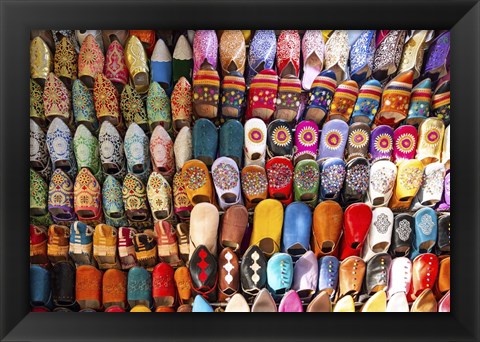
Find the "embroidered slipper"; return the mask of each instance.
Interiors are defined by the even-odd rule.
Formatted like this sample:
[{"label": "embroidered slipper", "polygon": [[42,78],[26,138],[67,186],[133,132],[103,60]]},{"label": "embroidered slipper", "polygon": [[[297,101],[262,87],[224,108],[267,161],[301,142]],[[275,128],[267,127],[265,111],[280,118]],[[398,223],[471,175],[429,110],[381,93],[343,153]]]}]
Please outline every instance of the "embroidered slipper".
[{"label": "embroidered slipper", "polygon": [[193,207],[188,197],[184,185],[181,170],[175,174],[173,180],[173,195],[174,211],[177,216],[182,220],[188,220],[190,216],[190,213]]},{"label": "embroidered slipper", "polygon": [[216,34],[214,30],[196,30],[193,43],[193,53],[194,65],[193,76],[195,77],[198,72],[201,68],[202,64],[207,63],[215,70],[217,69],[218,49],[218,39]]},{"label": "embroidered slipper", "polygon": [[218,142],[218,134],[217,129],[214,124],[210,120],[206,119],[200,119],[196,121],[192,131],[193,151],[193,157],[202,161],[210,168],[216,158],[217,154]]},{"label": "embroidered slipper", "polygon": [[344,30],[335,30],[330,36],[328,40],[325,45],[325,69],[328,69],[334,71],[336,76],[336,79],[339,83],[345,79],[350,48],[348,41],[348,31]]},{"label": "embroidered slipper", "polygon": [[435,162],[437,163],[432,163],[425,166],[423,178],[423,182],[419,190],[412,206],[412,210],[416,210],[425,207],[434,207],[441,199],[443,191],[444,186],[445,168],[443,164],[439,162]]},{"label": "embroidered slipper", "polygon": [[227,76],[229,73],[236,72],[243,74],[245,69],[246,55],[245,38],[240,30],[225,30],[222,34],[220,39],[219,48],[220,62],[223,76]]},{"label": "embroidered slipper", "polygon": [[81,309],[90,309],[99,310],[102,305],[101,297],[102,287],[102,272],[97,269],[93,266],[88,265],[84,265],[78,267],[76,271],[75,282],[75,294],[76,300],[79,305]]},{"label": "embroidered slipper", "polygon": [[115,39],[109,46],[106,53],[104,71],[105,76],[113,83],[119,93],[123,90],[123,88],[128,82],[129,75],[128,70],[125,59],[125,53],[122,45]]},{"label": "embroidered slipper", "polygon": [[[317,267],[317,263],[315,255],[309,250],[310,238],[312,222],[312,215],[310,209],[306,204],[298,202],[293,202],[286,207],[285,212],[282,233],[282,238],[281,251],[289,254],[292,258],[298,262],[300,262],[300,258],[304,256],[308,261],[312,258],[305,253],[311,253],[315,261],[315,265],[310,267]],[[314,277],[315,289],[317,284],[318,274]],[[305,269],[296,276],[303,276]],[[298,287],[296,290],[300,290]]]},{"label": "embroidered slipper", "polygon": [[134,228],[126,227],[120,227],[118,230],[118,251],[122,269],[125,270],[131,269],[132,267],[137,266],[137,262],[133,240],[137,232]]},{"label": "embroidered slipper", "polygon": [[48,210],[48,186],[47,184],[38,173],[30,169],[30,218],[38,222],[32,222],[33,224],[42,225],[41,221],[46,218],[46,223],[50,224],[52,222]]},{"label": "embroidered slipper", "polygon": [[407,118],[405,119],[405,123],[411,125],[418,125],[430,116],[430,105],[432,92],[431,87],[431,80],[427,78],[419,83],[412,89],[411,96],[410,105]]},{"label": "embroidered slipper", "polygon": [[254,117],[259,118],[266,122],[268,122],[274,113],[276,104],[278,83],[278,77],[275,71],[271,69],[264,69],[256,74],[251,81],[248,97],[248,103],[246,115],[246,118],[249,119]]},{"label": "embroidered slipper", "polygon": [[413,236],[413,231],[415,224],[413,217],[409,214],[405,213],[402,213],[395,216],[394,223],[394,229],[392,233],[390,252],[394,258],[407,256],[410,252]]},{"label": "embroidered slipper", "polygon": [[367,124],[370,126],[373,124],[375,116],[377,113],[382,93],[382,88],[380,82],[376,80],[372,79],[367,81],[360,89],[357,100],[355,104],[353,112],[351,118],[351,123],[362,122]]},{"label": "embroidered slipper", "polygon": [[120,96],[120,109],[124,120],[127,127],[131,126],[131,123],[135,123],[141,127],[145,132],[149,132],[148,120],[147,115],[142,99],[135,89],[129,85],[125,85],[122,92]]},{"label": "embroidered slipper", "polygon": [[166,44],[162,39],[158,39],[155,45],[153,52],[151,56],[151,80],[160,84],[163,88],[167,90],[171,88],[172,84],[172,57],[170,52]]},{"label": "embroidered slipper", "polygon": [[56,46],[54,58],[54,71],[56,75],[65,85],[68,89],[72,89],[72,83],[77,77],[77,63],[78,59],[77,54],[74,47],[67,37],[63,37],[60,41],[60,43]]},{"label": "embroidered slipper", "polygon": [[[370,269],[369,265],[373,266],[367,262],[375,256],[376,255],[386,253],[389,249],[391,242],[394,219],[392,210],[386,207],[376,208],[372,211],[372,219],[365,243],[362,253],[362,258],[367,264],[367,276]],[[385,277],[387,281],[387,283],[389,278]],[[366,279],[369,279],[368,275]],[[368,291],[369,294],[372,291]]]},{"label": "embroidered slipper", "polygon": [[302,160],[307,159],[311,159],[315,160],[317,156],[318,145],[319,135],[318,131],[318,127],[316,123],[312,121],[305,120],[301,122],[296,126],[295,133],[294,161],[294,165],[295,164]]},{"label": "embroidered slipper", "polygon": [[128,222],[125,214],[124,205],[122,199],[122,186],[120,182],[111,175],[107,175],[102,187],[102,201],[106,224],[118,228],[122,226],[127,226]]},{"label": "embroidered slipper", "polygon": [[444,123],[441,119],[432,117],[427,119],[423,121],[419,127],[418,137],[418,145],[415,158],[422,161],[425,166],[430,163],[439,161],[441,157],[442,144],[444,135],[445,127]]},{"label": "embroidered slipper", "polygon": [[46,80],[48,76],[53,70],[53,64],[54,58],[52,53],[50,49],[44,40],[40,37],[36,37],[31,40],[30,45],[30,75],[33,80],[43,88],[45,84]]},{"label": "embroidered slipper", "polygon": [[206,248],[215,256],[217,255],[217,239],[219,219],[218,209],[211,203],[200,203],[194,206],[191,215],[189,239],[190,245],[190,260],[198,247],[203,246]]},{"label": "embroidered slipper", "polygon": [[81,81],[90,89],[92,89],[94,85],[96,77],[103,72],[104,68],[105,58],[103,52],[101,48],[95,39],[93,35],[88,34],[82,44],[80,50],[78,57],[78,76]]},{"label": "embroidered slipper", "polygon": [[72,105],[75,122],[78,126],[81,124],[88,128],[91,132],[96,133],[98,130],[99,126],[97,118],[95,111],[94,103],[92,94],[88,89],[79,79],[73,81],[72,92]]},{"label": "embroidered slipper", "polygon": [[48,264],[49,262],[47,250],[47,242],[48,238],[47,231],[42,227],[37,226],[30,223],[30,263],[39,265],[43,266]]},{"label": "embroidered slipper", "polygon": [[116,228],[105,224],[100,224],[95,227],[93,238],[93,253],[94,257],[98,264],[99,269],[120,269],[121,266],[118,258],[117,249],[117,236],[118,236]]},{"label": "embroidered slipper", "polygon": [[157,263],[158,262],[157,249],[157,242],[156,237],[153,230],[149,229],[145,229],[142,233],[138,233],[135,235],[133,240],[135,249],[136,258],[138,262],[138,265],[142,267],[151,272]]},{"label": "embroidered slipper", "polygon": [[100,159],[102,165],[103,173],[107,175],[111,175],[120,181],[122,181],[126,172],[125,159],[124,146],[122,138],[117,130],[109,121],[105,121],[100,125],[99,140]]},{"label": "embroidered slipper", "polygon": [[88,224],[95,225],[100,223],[103,219],[101,192],[101,187],[99,182],[90,171],[88,168],[81,168],[75,180],[74,187],[74,202],[75,212],[77,215],[78,219]]},{"label": "embroidered slipper", "polygon": [[386,125],[381,125],[372,130],[370,140],[369,150],[369,154],[372,163],[381,160],[391,160],[392,156],[393,148],[393,143],[394,133],[392,128]]},{"label": "embroidered slipper", "polygon": [[309,92],[309,97],[306,110],[305,120],[311,120],[320,125],[330,108],[331,104],[337,84],[335,72],[329,70],[324,70],[315,79]]},{"label": "embroidered slipper", "polygon": [[[103,53],[104,49],[104,48],[102,36],[102,31],[100,30],[75,30],[75,37],[78,42],[80,46],[82,46],[84,41],[88,35],[92,35]],[[64,38],[68,38],[63,36],[62,41]],[[60,42],[61,44],[61,39]]]},{"label": "embroidered slipper", "polygon": [[424,75],[422,76],[426,77],[431,78],[432,82],[435,82],[442,77],[446,75],[449,68],[450,60],[450,31],[446,31],[441,34],[434,40],[430,46],[425,58]]},{"label": "embroidered slipper", "polygon": [[175,83],[180,80],[181,77],[185,77],[190,83],[192,79],[193,67],[193,52],[192,48],[185,35],[182,34],[178,39],[175,46],[173,53],[173,82]]},{"label": "embroidered slipper", "polygon": [[176,227],[176,232],[179,250],[179,253],[182,260],[185,264],[188,264],[190,251],[189,243],[189,223],[183,222],[182,223],[178,223]]},{"label": "embroidered slipper", "polygon": [[343,187],[345,176],[345,163],[342,159],[338,158],[329,158],[320,164],[320,199],[323,201],[328,200],[332,200],[336,201],[339,199],[341,191]]},{"label": "embroidered slipper", "polygon": [[246,91],[245,80],[242,74],[238,72],[234,71],[226,75],[225,75],[222,81],[221,112],[223,118],[228,119],[230,118],[239,119],[243,116],[243,110],[245,106],[245,95]]},{"label": "embroidered slipper", "polygon": [[370,168],[369,162],[366,158],[360,157],[351,159],[346,165],[345,183],[342,188],[341,199],[344,204],[347,205],[358,202],[364,202],[367,194],[369,182]]},{"label": "embroidered slipper", "polygon": [[[75,47],[75,48],[77,52],[80,48],[80,47],[76,38],[74,30],[51,30],[53,37],[53,39],[56,46],[64,36],[68,38],[70,41]],[[45,37],[45,34],[40,36]]]},{"label": "embroidered slipper", "polygon": [[66,173],[65,173],[60,169],[56,169],[53,173],[49,186],[48,199],[48,210],[52,217],[55,223],[68,225],[69,224],[76,219],[74,208],[74,185]]},{"label": "embroidered slipper", "polygon": [[280,250],[280,244],[282,232],[283,218],[283,207],[280,201],[272,199],[267,199],[260,202],[255,208],[253,223],[253,229],[250,241],[250,246],[256,245],[260,248],[267,258],[271,257],[272,255]]},{"label": "embroidered slipper", "polygon": [[244,131],[245,136],[244,139],[245,144],[244,147],[244,162],[245,166],[252,165],[258,165],[263,167],[265,162],[266,147],[267,139],[266,135],[267,133],[267,128],[264,122],[260,119],[256,118],[252,118],[245,122]]},{"label": "embroidered slipper", "polygon": [[191,86],[189,82],[185,77],[181,77],[175,86],[172,93],[171,98],[171,109],[173,125],[173,129],[175,133],[178,133],[182,127],[186,126],[190,127],[191,122],[193,113],[193,109],[192,90]]},{"label": "embroidered slipper", "polygon": [[358,94],[358,84],[354,81],[349,80],[342,83],[336,88],[330,108],[330,110],[326,120],[327,122],[333,119],[337,119],[349,122],[354,109]]},{"label": "embroidered slipper", "polygon": [[364,30],[355,40],[351,46],[349,60],[350,64],[349,67],[349,73],[352,80],[358,83],[362,83],[370,77],[372,72],[375,50],[376,30]]},{"label": "embroidered slipper", "polygon": [[94,228],[84,223],[79,221],[75,221],[70,227],[70,234],[69,255],[75,263],[77,267],[81,265],[94,265],[95,261],[93,257],[93,240]]},{"label": "embroidered slipper", "polygon": [[48,124],[45,115],[44,111],[43,90],[41,86],[36,82],[30,78],[30,118],[41,127],[46,130]]},{"label": "embroidered slipper", "polygon": [[221,228],[219,238],[219,242],[221,246],[225,248],[227,247],[231,248],[233,252],[238,252],[240,248],[248,223],[248,213],[245,207],[239,203],[228,208],[223,215]]},{"label": "embroidered slipper", "polygon": [[219,201],[219,205],[224,210],[233,205],[243,202],[241,197],[240,178],[239,170],[237,165],[231,158],[225,157],[221,157],[216,159],[211,168],[213,181]]},{"label": "embroidered slipper", "polygon": [[190,203],[194,206],[202,202],[214,203],[214,193],[212,180],[207,167],[201,160],[192,159],[186,162],[182,168],[182,175],[184,187]]},{"label": "embroidered slipper", "polygon": [[[127,299],[128,303],[131,308],[130,313],[135,307],[143,306],[148,312],[152,302],[152,283],[151,274],[145,269],[141,267],[134,267],[129,270],[128,274],[127,283]],[[139,311],[133,311],[134,313]]]},{"label": "embroidered slipper", "polygon": [[149,87],[146,104],[146,111],[148,119],[148,123],[150,131],[154,132],[153,131],[157,125],[163,126],[167,131],[171,131],[172,127],[171,109],[170,100],[167,95],[164,89],[156,82],[152,82]]},{"label": "embroidered slipper", "polygon": [[[125,44],[125,59],[132,85],[139,94],[145,94],[148,90],[150,79],[147,53],[140,39],[131,31],[130,35]],[[152,48],[155,40],[155,35],[153,35]]]},{"label": "embroidered slipper", "polygon": [[51,224],[48,229],[47,255],[49,260],[52,264],[63,261],[68,261],[69,255],[70,229],[65,226]]},{"label": "embroidered slipper", "polygon": [[[383,83],[385,81],[394,74],[396,73],[401,59],[407,30],[392,30],[377,34],[377,44],[374,57],[372,77]],[[413,78],[413,71],[412,76]]]},{"label": "embroidered slipper", "polygon": [[113,308],[119,309],[124,311],[127,305],[127,274],[120,270],[114,269],[109,269],[103,274],[102,283],[102,302],[106,313],[109,308],[111,310],[109,312],[118,312],[111,309],[115,309]]},{"label": "embroidered slipper", "polygon": [[407,117],[411,94],[413,79],[413,71],[408,71],[403,73],[399,74],[388,83],[386,85],[383,92],[381,108],[378,114],[375,118],[375,126],[383,125],[387,125],[391,127],[395,127]]},{"label": "embroidered slipper", "polygon": [[115,42],[117,42],[123,47],[129,35],[129,30],[102,30],[102,36],[104,47],[108,50],[109,46]]},{"label": "embroidered slipper", "polygon": [[265,69],[274,69],[277,42],[274,30],[256,30],[249,48],[248,65],[247,85],[249,85],[254,77],[260,72]]},{"label": "embroidered slipper", "polygon": [[293,154],[293,133],[291,128],[285,120],[278,119],[269,123],[267,130],[267,153],[270,158],[277,156],[283,156],[291,159]]},{"label": "embroidered slipper", "polygon": [[150,174],[147,185],[147,196],[151,211],[153,217],[155,221],[162,220],[172,220],[174,211],[173,210],[172,194],[172,190],[168,182],[161,174],[154,171]]},{"label": "embroidered slipper", "polygon": [[450,214],[446,213],[447,214],[441,213],[438,219],[438,232],[437,237],[436,250],[437,254],[441,255],[450,254],[450,249],[451,251],[450,244]]},{"label": "embroidered slipper", "polygon": [[197,117],[212,119],[217,118],[218,109],[220,86],[220,79],[217,71],[208,63],[204,63],[196,73],[193,80],[193,110]]},{"label": "embroidered slipper", "polygon": [[[229,307],[228,307],[238,293],[240,289],[240,276],[239,261],[237,256],[231,248],[227,247],[222,250],[219,256],[218,263],[219,268],[218,272],[219,276],[218,295],[219,302],[228,302],[226,312]],[[249,312],[248,303],[243,299],[246,306]]]},{"label": "embroidered slipper", "polygon": [[189,127],[182,127],[182,128],[175,139],[173,148],[175,159],[175,166],[177,171],[180,171],[183,166],[185,162],[193,158],[192,135],[191,131]]},{"label": "embroidered slipper", "polygon": [[101,171],[100,163],[99,150],[99,144],[97,138],[82,124],[77,127],[73,140],[73,147],[75,155],[78,168],[88,168],[100,181],[103,179]]},{"label": "embroidered slipper", "polygon": [[386,206],[390,199],[392,195],[393,189],[395,183],[397,172],[397,167],[392,162],[385,160],[380,160],[371,164],[370,172],[369,185],[368,198],[368,202],[374,207]]},{"label": "embroidered slipper", "polygon": [[292,75],[286,75],[285,77],[281,78],[279,83],[278,90],[278,95],[276,101],[276,109],[274,113],[274,119],[282,119],[288,122],[295,122],[296,117],[299,112],[300,104],[300,97],[302,89],[300,80],[296,77]]},{"label": "embroidered slipper", "polygon": [[360,122],[350,124],[348,136],[348,141],[346,149],[346,159],[347,163],[351,159],[360,157],[363,158],[367,158],[368,154],[368,150],[370,137],[370,128],[368,124]]},{"label": "embroidered slipper", "polygon": [[155,127],[150,139],[150,153],[152,161],[153,170],[160,173],[164,177],[171,182],[173,178],[173,174],[175,173],[174,146],[174,144],[170,136],[163,126],[159,126]]},{"label": "embroidered slipper", "polygon": [[174,278],[176,286],[178,293],[178,297],[180,304],[179,310],[182,305],[189,305],[192,301],[192,282],[189,270],[187,267],[183,266],[176,269],[174,274]]},{"label": "embroidered slipper", "polygon": [[324,54],[325,45],[321,30],[307,30],[304,35],[302,40],[303,62],[303,67],[302,88],[309,91],[317,75],[319,75],[323,68]]},{"label": "embroidered slipper", "polygon": [[140,179],[132,173],[128,173],[123,181],[122,196],[127,217],[131,225],[135,225],[150,221],[150,211],[147,202],[147,196],[146,189],[144,185]]},{"label": "embroidered slipper", "polygon": [[192,280],[192,289],[196,294],[193,306],[192,312],[201,311],[196,308],[199,298],[202,298],[202,301],[205,301],[205,304],[212,312],[213,310],[207,302],[217,302],[217,296],[218,272],[218,265],[216,259],[206,247],[200,244],[196,249],[192,256],[189,268]]},{"label": "embroidered slipper", "polygon": [[288,75],[294,75],[297,79],[299,76],[300,52],[300,36],[297,30],[282,30],[278,38],[277,45],[277,68],[279,77],[283,78]]},{"label": "embroidered slipper", "polygon": [[176,232],[170,222],[163,220],[155,221],[154,230],[157,237],[157,250],[160,260],[166,263],[172,267],[177,267],[183,265],[183,262],[180,258]]},{"label": "embroidered slipper", "polygon": [[416,79],[420,76],[421,72],[422,65],[424,60],[424,54],[428,47],[434,36],[434,30],[414,30],[410,36],[406,39],[401,60],[398,69],[398,74],[410,70],[414,70],[414,79]]},{"label": "embroidered slipper", "polygon": [[51,121],[55,118],[59,118],[66,123],[69,124],[72,122],[72,111],[70,97],[70,92],[58,77],[54,73],[50,73],[46,79],[45,86],[43,94],[44,110],[45,116],[47,120]]},{"label": "embroidered slipper", "polygon": [[140,126],[133,122],[130,125],[125,135],[124,147],[127,164],[127,169],[129,173],[133,173],[135,176],[139,177],[146,182],[150,168],[149,140],[144,131],[140,127]]},{"label": "embroidered slipper", "polygon": [[293,183],[293,175],[294,169],[292,163],[288,158],[282,157],[274,157],[267,162],[266,166],[266,170],[268,181],[268,188],[269,196],[278,200],[283,204],[287,205],[293,201],[292,189]]},{"label": "embroidered slipper", "polygon": [[54,51],[55,49],[55,41],[52,32],[52,30],[31,30],[30,33],[30,39],[34,40],[34,38],[38,37],[42,38],[51,50]]},{"label": "embroidered slipper", "polygon": [[336,292],[338,283],[339,260],[334,256],[323,256],[318,261],[319,278],[318,279],[318,288],[320,292],[318,296],[326,296],[331,311],[331,302],[335,297]]},{"label": "embroidered slipper", "polygon": [[[319,148],[318,159],[316,159],[320,162],[333,157],[343,159],[344,155],[344,151],[347,144],[347,136],[348,138],[349,147],[351,138],[349,132],[352,128],[349,129],[347,123],[341,120],[335,119],[325,123],[322,129]],[[358,132],[358,136],[356,141],[357,145],[365,145],[368,141],[370,135],[360,134],[364,132]],[[359,140],[363,137],[363,141]]]},{"label": "embroidered slipper", "polygon": [[240,168],[242,164],[243,149],[244,141],[244,129],[242,124],[237,120],[229,120],[223,124],[220,129],[219,136],[220,143],[219,144],[219,157],[228,157],[234,160],[238,167]]},{"label": "embroidered slipper", "polygon": [[94,101],[95,109],[98,121],[101,123],[105,121],[110,121],[115,127],[119,128],[123,127],[122,121],[122,117],[120,113],[119,101],[120,101],[118,93],[112,82],[108,79],[102,74],[99,74],[95,81],[95,85],[93,89]]},{"label": "embroidered slipper", "polygon": [[[270,292],[275,300],[278,301],[288,293],[289,297],[294,292],[289,292],[293,282],[293,263],[292,259],[288,254],[284,253],[275,253],[269,260],[267,264],[267,288]],[[297,298],[295,307],[299,308],[298,302],[300,302],[297,294]],[[279,278],[278,274],[282,274]],[[283,304],[282,307],[283,310]]]},{"label": "embroidered slipper", "polygon": [[294,200],[297,202],[303,202],[307,204],[313,208],[317,203],[320,178],[319,168],[317,162],[310,160],[302,160],[296,164],[293,178]]},{"label": "embroidered slipper", "polygon": [[[372,219],[372,210],[366,203],[355,203],[346,208],[344,215],[344,233],[341,240],[340,247],[340,255],[339,260],[344,260],[352,256],[358,257],[360,255],[370,227]],[[341,280],[339,284],[342,284]]]},{"label": "embroidered slipper", "polygon": [[446,127],[444,134],[443,145],[442,152],[441,161],[445,166],[446,170],[450,170],[450,125]]},{"label": "embroidered slipper", "polygon": [[450,81],[446,81],[437,86],[432,97],[432,116],[443,120],[445,126],[448,126],[450,122]]},{"label": "embroidered slipper", "polygon": [[411,204],[422,184],[424,167],[421,161],[414,159],[412,160],[408,160],[403,162],[398,165],[397,176],[396,182],[392,197],[389,203],[389,207],[393,210],[397,211],[402,210],[408,210]]},{"label": "embroidered slipper", "polygon": [[[141,42],[142,46],[145,50],[148,58],[151,58],[152,53],[154,49],[156,38],[156,34],[155,30],[129,30],[130,37],[135,36]],[[128,40],[127,43],[128,45]]]},{"label": "embroidered slipper", "polygon": [[264,168],[256,165],[250,165],[243,168],[241,174],[241,178],[243,194],[246,202],[246,206],[248,209],[253,208],[257,205],[256,204],[267,198],[268,193],[267,192],[268,182],[266,173]]},{"label": "embroidered slipper", "polygon": [[153,268],[152,277],[152,295],[155,305],[157,309],[161,307],[171,307],[175,305],[176,301],[176,291],[174,277],[174,270],[168,263],[161,262]]},{"label": "embroidered slipper", "polygon": [[[51,172],[51,163],[44,132],[40,127],[34,120],[30,119],[30,167],[41,174],[43,170]],[[50,175],[48,175],[47,179],[50,179]]]},{"label": "embroidered slipper", "polygon": [[403,161],[412,159],[415,157],[415,153],[417,144],[417,135],[418,137],[417,129],[413,126],[407,125],[403,125],[394,130],[393,161],[397,165]]},{"label": "embroidered slipper", "polygon": [[33,307],[52,307],[52,299],[51,276],[49,271],[45,268],[38,265],[30,265],[30,305]]}]

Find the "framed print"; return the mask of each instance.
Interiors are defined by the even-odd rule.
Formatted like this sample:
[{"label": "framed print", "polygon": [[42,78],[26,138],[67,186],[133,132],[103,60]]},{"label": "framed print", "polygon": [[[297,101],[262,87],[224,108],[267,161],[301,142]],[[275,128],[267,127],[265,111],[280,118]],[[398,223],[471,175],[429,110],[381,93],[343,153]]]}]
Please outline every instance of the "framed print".
[{"label": "framed print", "polygon": [[152,1],[148,2],[2,1],[1,114],[1,254],[0,329],[2,341],[69,340],[363,340],[478,341],[479,271],[478,232],[479,76],[480,7],[477,1],[351,2],[306,1],[298,2]]}]

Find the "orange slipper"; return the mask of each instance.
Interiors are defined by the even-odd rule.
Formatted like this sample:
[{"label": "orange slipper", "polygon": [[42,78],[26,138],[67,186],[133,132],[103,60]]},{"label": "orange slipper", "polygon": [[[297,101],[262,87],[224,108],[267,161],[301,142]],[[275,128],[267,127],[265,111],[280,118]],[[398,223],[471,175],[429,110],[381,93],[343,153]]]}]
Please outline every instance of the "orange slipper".
[{"label": "orange slipper", "polygon": [[194,206],[199,203],[204,202],[214,203],[213,183],[207,167],[202,161],[194,159],[186,162],[182,168],[182,177],[186,192],[189,200]]}]

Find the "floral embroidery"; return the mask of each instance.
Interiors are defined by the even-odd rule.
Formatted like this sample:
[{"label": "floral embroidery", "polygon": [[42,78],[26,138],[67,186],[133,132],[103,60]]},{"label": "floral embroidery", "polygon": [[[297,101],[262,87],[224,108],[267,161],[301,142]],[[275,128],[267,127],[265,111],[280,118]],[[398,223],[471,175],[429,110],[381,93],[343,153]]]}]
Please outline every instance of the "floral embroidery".
[{"label": "floral embroidery", "polygon": [[116,89],[113,85],[110,80],[106,78],[103,74],[99,74],[95,80],[94,89],[94,103],[96,112],[99,119],[105,116],[108,116],[118,120],[120,115],[119,108],[119,103],[118,94]]},{"label": "floral embroidery", "polygon": [[359,149],[363,148],[364,147],[368,144],[369,140],[369,135],[367,131],[360,129],[355,129],[350,133],[349,138],[349,145],[354,148]]},{"label": "floral embroidery", "polygon": [[[371,72],[373,65],[373,61],[375,49],[375,42],[376,34],[374,30],[366,30],[362,32],[362,33],[353,44],[350,50],[350,65],[351,75],[354,75],[366,66]],[[369,73],[367,70],[366,77]]]},{"label": "floral embroidery", "polygon": [[374,190],[377,192],[384,194],[391,190],[393,188],[395,179],[395,171],[391,169],[387,168],[382,168],[374,171],[370,178],[370,182]]},{"label": "floral embroidery", "polygon": [[309,126],[304,126],[300,131],[298,135],[298,140],[302,146],[307,147],[313,146],[316,145],[318,137],[318,133],[317,132],[313,127]]},{"label": "floral embroidery", "polygon": [[337,150],[342,144],[343,140],[343,136],[341,132],[339,130],[333,129],[326,134],[325,141],[325,146],[330,150]]},{"label": "floral embroidery", "polygon": [[281,189],[291,184],[293,174],[291,169],[287,165],[280,163],[276,163],[270,166],[267,170],[268,184],[270,188],[277,189]]},{"label": "floral embroidery", "polygon": [[174,202],[174,206],[176,210],[179,210],[185,208],[191,207],[191,204],[185,191],[185,190],[181,173],[176,173],[173,179],[173,186]]},{"label": "floral embroidery", "polygon": [[402,133],[398,138],[396,142],[396,148],[401,152],[405,154],[409,154],[410,153],[415,149],[416,145],[416,141],[414,136],[410,133]]},{"label": "floral embroidery", "polygon": [[377,151],[383,153],[389,153],[392,149],[392,136],[386,133],[384,133],[379,135],[375,138],[375,144],[374,146]]},{"label": "floral embroidery", "polygon": [[192,166],[188,168],[183,172],[183,182],[185,187],[193,191],[194,191],[202,187],[206,184],[207,180],[207,176],[205,172],[202,168],[196,166]]},{"label": "floral embroidery", "polygon": [[226,190],[233,189],[238,186],[239,176],[238,172],[231,164],[220,162],[215,168],[212,172],[213,179],[216,186],[222,190]]},{"label": "floral embroidery", "polygon": [[32,80],[30,80],[30,117],[45,120],[44,104],[43,99],[43,92],[42,87]]},{"label": "floral embroidery", "polygon": [[243,174],[241,179],[242,183],[242,188],[244,192],[247,196],[257,196],[263,194],[267,191],[267,187],[268,183],[267,178],[265,174],[260,172],[248,172]]},{"label": "floral embroidery", "polygon": [[349,189],[353,190],[359,194],[363,193],[367,190],[368,186],[369,176],[369,166],[367,165],[358,164],[346,170],[346,176],[346,182],[345,182]]},{"label": "floral embroidery", "polygon": [[124,88],[121,94],[120,106],[122,114],[128,127],[133,121],[139,125],[147,124],[147,115],[144,107],[143,102],[139,94],[132,87],[127,84]]},{"label": "floral embroidery", "polygon": [[190,121],[192,116],[193,108],[192,90],[190,84],[185,77],[181,77],[177,84],[176,84],[172,93],[171,100],[171,106],[173,121],[179,120],[183,120]]},{"label": "floral embroidery", "polygon": [[318,188],[319,176],[319,170],[315,167],[309,164],[296,169],[294,175],[294,181],[297,187],[303,191],[312,191]]},{"label": "floral embroidery", "polygon": [[345,166],[336,164],[338,165],[332,165],[325,168],[321,173],[321,184],[324,192],[328,194],[330,193],[337,194],[342,188],[345,176]]},{"label": "floral embroidery", "polygon": [[410,190],[418,189],[420,186],[422,182],[423,178],[423,170],[422,170],[417,167],[407,167],[398,175],[400,184],[404,189],[409,191]]},{"label": "floral embroidery", "polygon": [[126,210],[131,210],[148,209],[146,201],[147,201],[147,196],[145,187],[139,178],[134,175],[129,173],[125,178],[123,186],[122,193],[124,205]]},{"label": "floral embroidery", "polygon": [[277,126],[273,131],[271,135],[274,144],[282,147],[286,146],[290,144],[292,139],[291,134],[289,130],[286,126]]},{"label": "floral embroidery", "polygon": [[64,36],[60,41],[60,43],[56,45],[54,60],[54,71],[57,76],[62,77],[73,79],[77,79],[77,55],[74,47],[69,40]]}]

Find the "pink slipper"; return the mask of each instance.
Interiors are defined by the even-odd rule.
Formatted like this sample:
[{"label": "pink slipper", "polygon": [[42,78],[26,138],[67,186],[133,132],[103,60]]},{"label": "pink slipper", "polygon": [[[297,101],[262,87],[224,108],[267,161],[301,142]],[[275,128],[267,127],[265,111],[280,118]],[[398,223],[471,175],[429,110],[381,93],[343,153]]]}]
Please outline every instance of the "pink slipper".
[{"label": "pink slipper", "polygon": [[304,35],[302,42],[303,62],[303,69],[302,88],[309,91],[316,77],[319,75],[323,68],[324,53],[324,49],[325,49],[323,36],[321,30],[307,30]]}]

